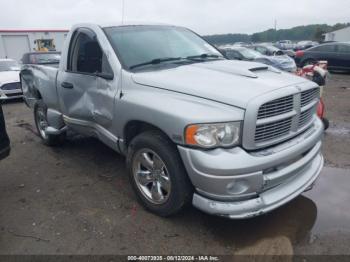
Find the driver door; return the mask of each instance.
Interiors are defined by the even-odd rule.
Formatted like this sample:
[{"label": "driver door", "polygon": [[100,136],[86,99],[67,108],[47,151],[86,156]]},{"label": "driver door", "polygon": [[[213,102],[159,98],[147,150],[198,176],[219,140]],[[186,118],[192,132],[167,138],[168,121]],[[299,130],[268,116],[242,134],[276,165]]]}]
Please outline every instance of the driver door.
[{"label": "driver door", "polygon": [[[80,28],[75,33],[71,41],[68,58],[67,70],[60,73],[57,82],[61,109],[65,117],[65,121],[70,127],[77,128],[82,132],[87,131],[81,128],[82,126],[91,128],[95,132],[99,125],[108,128],[111,124],[113,115],[114,103],[114,99],[117,92],[117,88],[113,83],[113,73],[98,41],[97,37],[94,32],[86,28]],[[107,67],[109,72],[104,72]]]}]

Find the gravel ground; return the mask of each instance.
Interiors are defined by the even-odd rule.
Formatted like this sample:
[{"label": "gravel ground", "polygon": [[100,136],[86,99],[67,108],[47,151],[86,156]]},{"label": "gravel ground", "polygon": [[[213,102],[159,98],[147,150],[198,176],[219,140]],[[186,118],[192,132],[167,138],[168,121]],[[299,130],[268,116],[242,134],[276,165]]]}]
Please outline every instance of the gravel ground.
[{"label": "gravel ground", "polygon": [[189,208],[177,216],[170,218],[160,218],[145,211],[136,201],[126,176],[125,159],[114,152],[95,139],[71,135],[63,147],[49,148],[41,143],[34,128],[32,112],[20,101],[7,103],[3,107],[12,144],[11,156],[0,162],[0,254],[213,254],[350,254],[348,247],[350,240],[350,215],[348,211],[350,174],[350,75],[334,73],[325,92],[325,101],[331,125],[325,136],[323,150],[326,160],[326,165],[316,187],[285,206],[267,215],[243,221],[233,221],[204,214],[193,208]]}]

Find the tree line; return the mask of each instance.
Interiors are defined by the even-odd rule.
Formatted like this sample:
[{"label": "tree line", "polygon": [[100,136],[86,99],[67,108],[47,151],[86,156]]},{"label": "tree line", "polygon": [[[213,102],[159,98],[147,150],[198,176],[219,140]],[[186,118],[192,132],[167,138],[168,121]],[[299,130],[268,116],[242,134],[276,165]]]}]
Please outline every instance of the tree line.
[{"label": "tree line", "polygon": [[222,34],[203,36],[210,43],[219,45],[226,44],[231,44],[237,42],[274,42],[280,40],[285,40],[285,39],[297,41],[303,40],[322,41],[323,39],[323,34],[344,28],[350,26],[350,23],[338,23],[332,26],[325,24],[318,24],[294,27],[290,29],[278,29],[280,30],[269,29],[265,31],[248,35],[250,34]]}]

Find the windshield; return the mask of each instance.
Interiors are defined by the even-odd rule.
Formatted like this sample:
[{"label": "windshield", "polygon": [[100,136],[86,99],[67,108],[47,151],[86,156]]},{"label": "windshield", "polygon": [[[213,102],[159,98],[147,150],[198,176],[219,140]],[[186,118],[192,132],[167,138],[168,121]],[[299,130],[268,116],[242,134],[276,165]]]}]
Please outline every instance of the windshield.
[{"label": "windshield", "polygon": [[201,38],[189,30],[182,28],[167,26],[126,26],[122,27],[113,27],[105,28],[105,31],[114,49],[118,54],[124,66],[130,69],[138,65],[154,60],[169,58],[182,58],[200,56],[207,58],[211,56],[217,56],[222,57],[221,53]]},{"label": "windshield", "polygon": [[20,70],[19,65],[16,61],[8,60],[10,61],[0,61],[0,72],[7,71],[18,71]]},{"label": "windshield", "polygon": [[263,57],[264,56],[260,53],[254,50],[252,50],[247,48],[243,48],[238,50],[245,58],[253,60],[259,58]]},{"label": "windshield", "polygon": [[60,54],[56,53],[44,53],[42,54],[30,54],[29,56],[29,60],[31,64],[38,64],[55,63],[59,63],[61,56]]}]

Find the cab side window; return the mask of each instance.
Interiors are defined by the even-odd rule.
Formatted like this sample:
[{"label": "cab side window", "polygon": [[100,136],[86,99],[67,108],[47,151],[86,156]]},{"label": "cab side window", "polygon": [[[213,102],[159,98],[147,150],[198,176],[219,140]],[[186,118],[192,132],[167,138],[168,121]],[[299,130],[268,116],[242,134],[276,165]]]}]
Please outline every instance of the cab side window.
[{"label": "cab side window", "polygon": [[72,45],[70,48],[70,57],[68,65],[68,70],[73,72],[80,73],[85,73],[89,74],[100,73],[102,72],[103,53],[97,41],[96,37],[92,31],[86,30],[78,31],[76,37],[74,41],[72,41]]}]

